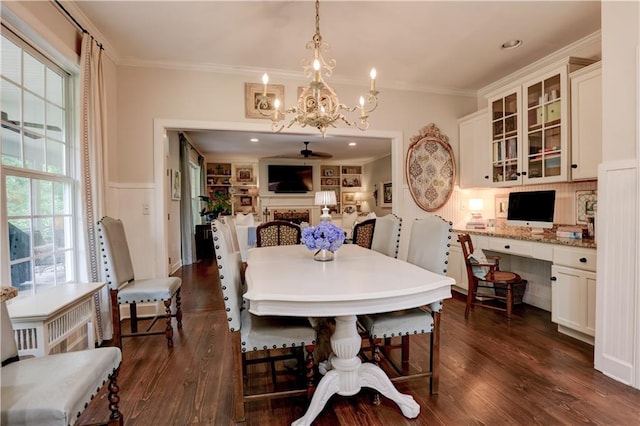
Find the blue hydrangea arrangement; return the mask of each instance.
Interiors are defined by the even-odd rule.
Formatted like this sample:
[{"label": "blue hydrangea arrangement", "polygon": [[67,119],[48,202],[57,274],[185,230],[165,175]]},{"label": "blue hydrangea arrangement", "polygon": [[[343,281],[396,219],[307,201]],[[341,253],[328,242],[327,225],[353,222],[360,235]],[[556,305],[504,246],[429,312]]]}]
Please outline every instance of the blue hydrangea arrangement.
[{"label": "blue hydrangea arrangement", "polygon": [[313,250],[315,249],[320,250],[325,249],[334,252],[344,243],[345,237],[344,231],[336,225],[327,221],[321,223],[314,227],[309,227],[302,230],[302,241],[308,249]]}]

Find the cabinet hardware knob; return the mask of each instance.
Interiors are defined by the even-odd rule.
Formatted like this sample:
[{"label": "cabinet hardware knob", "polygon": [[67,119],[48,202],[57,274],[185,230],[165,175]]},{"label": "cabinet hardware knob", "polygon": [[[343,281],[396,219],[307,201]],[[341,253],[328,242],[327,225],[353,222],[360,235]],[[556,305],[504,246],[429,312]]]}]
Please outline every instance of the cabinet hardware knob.
[{"label": "cabinet hardware knob", "polygon": [[521,173],[520,172],[516,172],[516,176],[521,176]]},{"label": "cabinet hardware knob", "polygon": [[510,249],[510,245],[505,245],[504,248],[506,249]]},{"label": "cabinet hardware knob", "polygon": [[571,164],[571,168],[575,169],[579,167],[578,166],[577,164]]},{"label": "cabinet hardware knob", "polygon": [[583,257],[578,260],[582,263],[587,263],[587,259]]},{"label": "cabinet hardware knob", "polygon": [[489,176],[487,175],[484,176],[485,179],[489,179]]},{"label": "cabinet hardware knob", "polygon": [[523,174],[521,175],[526,176],[527,174],[527,172],[525,171],[521,173]]},{"label": "cabinet hardware knob", "polygon": [[553,276],[549,279],[552,281],[556,281],[558,279],[554,276]]}]

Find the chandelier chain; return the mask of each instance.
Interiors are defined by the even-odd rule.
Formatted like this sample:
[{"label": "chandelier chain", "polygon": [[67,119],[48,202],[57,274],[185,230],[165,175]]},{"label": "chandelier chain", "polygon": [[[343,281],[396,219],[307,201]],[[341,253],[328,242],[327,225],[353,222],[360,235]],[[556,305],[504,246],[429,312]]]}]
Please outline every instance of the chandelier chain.
[{"label": "chandelier chain", "polygon": [[[365,98],[361,96],[357,106],[349,107],[340,101],[334,89],[322,78],[331,76],[336,63],[335,58],[326,63],[320,52],[328,50],[328,44],[322,42],[322,37],[320,33],[319,0],[315,0],[315,33],[311,41],[307,45],[307,49],[313,49],[313,56],[311,60],[302,60],[303,74],[312,81],[306,86],[301,88],[296,107],[281,108],[281,99],[269,99],[267,84],[269,79],[267,74],[263,75],[264,89],[262,95],[258,95],[257,108],[260,114],[272,120],[272,128],[274,132],[279,132],[297,123],[302,127],[308,126],[317,128],[324,138],[328,127],[336,127],[336,122],[342,122],[349,126],[355,127],[361,130],[365,130],[369,128],[368,114],[377,108],[377,92],[375,88],[376,68],[371,70],[371,84],[366,100],[367,109],[365,106]],[[349,120],[343,112],[352,113],[360,109],[360,118]],[[289,114],[295,115],[287,124],[280,122]]]}]

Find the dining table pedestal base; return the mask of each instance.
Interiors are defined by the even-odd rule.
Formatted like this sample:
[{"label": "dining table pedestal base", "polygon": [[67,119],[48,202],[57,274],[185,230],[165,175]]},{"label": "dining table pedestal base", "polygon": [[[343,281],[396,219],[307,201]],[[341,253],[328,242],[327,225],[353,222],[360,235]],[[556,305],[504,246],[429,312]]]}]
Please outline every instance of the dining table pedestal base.
[{"label": "dining table pedestal base", "polygon": [[410,395],[400,394],[384,371],[379,367],[371,363],[362,363],[358,356],[361,346],[361,337],[357,330],[355,315],[335,317],[336,325],[335,330],[331,337],[331,345],[333,352],[330,361],[332,369],[321,379],[315,391],[308,409],[304,416],[291,424],[295,426],[309,426],[333,395],[351,396],[356,394],[364,387],[372,388],[393,401],[397,404],[405,417],[410,418],[416,418],[420,411],[420,407]]}]

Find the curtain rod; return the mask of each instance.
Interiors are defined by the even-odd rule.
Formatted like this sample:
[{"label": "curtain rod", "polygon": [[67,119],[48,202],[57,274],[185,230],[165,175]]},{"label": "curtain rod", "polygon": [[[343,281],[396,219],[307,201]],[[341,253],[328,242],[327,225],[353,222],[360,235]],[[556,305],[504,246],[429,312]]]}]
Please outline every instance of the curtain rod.
[{"label": "curtain rod", "polygon": [[80,24],[72,15],[58,0],[54,0],[54,2],[58,7],[58,8],[62,10],[73,23],[80,29],[83,34],[88,34],[91,38],[101,50],[104,50],[102,43],[98,42],[93,35]]}]

